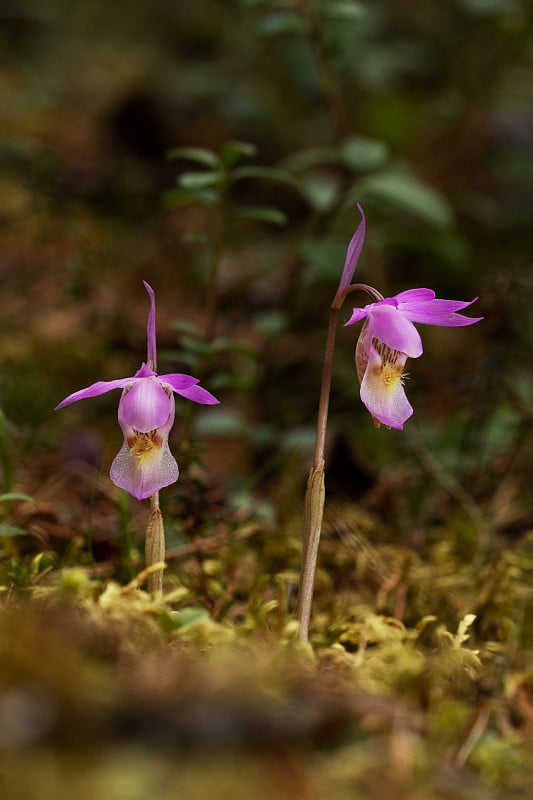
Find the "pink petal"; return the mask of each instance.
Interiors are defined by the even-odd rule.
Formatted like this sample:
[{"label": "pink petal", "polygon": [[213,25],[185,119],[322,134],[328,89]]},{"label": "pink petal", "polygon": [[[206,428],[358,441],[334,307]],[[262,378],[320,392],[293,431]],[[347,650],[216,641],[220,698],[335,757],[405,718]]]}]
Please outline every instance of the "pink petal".
[{"label": "pink petal", "polygon": [[118,388],[124,388],[128,385],[136,381],[136,377],[127,377],[129,378],[118,379],[110,381],[103,381],[97,382],[86,388],[73,393],[67,397],[56,406],[55,410],[59,409],[63,407],[79,400],[98,396]]},{"label": "pink petal", "polygon": [[433,290],[425,288],[408,289],[396,295],[393,297],[397,304],[412,303],[423,303],[431,301],[435,298],[435,293]]},{"label": "pink petal", "polygon": [[476,301],[477,298],[471,301],[458,301],[435,298],[427,302],[401,302],[399,308],[406,318],[414,322],[434,325],[447,326],[462,326],[474,324],[484,318],[472,318],[456,313],[466,308]]},{"label": "pink petal", "polygon": [[371,335],[391,348],[414,358],[419,357],[423,351],[422,340],[414,325],[398,310],[389,305],[379,303],[374,305],[369,317],[369,321],[371,329]]},{"label": "pink petal", "polygon": [[175,390],[178,394],[197,403],[204,404],[218,404],[219,400],[206,390],[197,385],[191,387]]},{"label": "pink petal", "polygon": [[395,309],[398,307],[395,298],[385,298],[384,300],[369,304],[361,308],[354,308],[350,319],[343,326],[347,326],[358,322],[368,316],[377,308],[385,306]]},{"label": "pink petal", "polygon": [[[400,375],[394,376],[388,380],[384,379],[382,359],[372,344],[371,344],[367,367],[362,381],[360,393],[361,399],[375,420],[391,428],[402,430],[404,422],[412,415],[413,410],[405,394]],[[399,361],[398,366],[403,367],[405,360],[403,358],[403,363]]]},{"label": "pink petal", "polygon": [[148,432],[158,429],[166,423],[174,405],[174,400],[164,389],[156,378],[151,377],[138,379],[131,388],[125,390],[120,400],[119,407],[119,422],[139,432]]},{"label": "pink petal", "polygon": [[343,325],[347,326],[356,323],[368,316],[369,310],[375,305],[373,304],[360,308],[354,308],[352,315],[348,321]]},{"label": "pink petal", "polygon": [[162,383],[166,383],[173,391],[180,391],[194,385],[199,383],[199,379],[186,374],[176,373],[172,373],[157,376]]}]

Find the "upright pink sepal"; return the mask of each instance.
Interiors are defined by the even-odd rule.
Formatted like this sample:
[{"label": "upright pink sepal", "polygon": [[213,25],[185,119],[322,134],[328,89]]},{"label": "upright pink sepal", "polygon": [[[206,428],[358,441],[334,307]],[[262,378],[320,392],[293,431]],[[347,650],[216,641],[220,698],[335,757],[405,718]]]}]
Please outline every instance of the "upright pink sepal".
[{"label": "upright pink sepal", "polygon": [[366,219],[361,205],[357,203],[357,207],[361,215],[361,221],[354,234],[347,248],[347,253],[343,270],[337,291],[336,298],[350,285],[359,259],[364,242],[366,229]]},{"label": "upright pink sepal", "polygon": [[147,322],[147,364],[150,369],[156,370],[157,362],[156,335],[155,302],[155,294],[151,286],[144,280],[143,283],[150,299],[150,309]]}]

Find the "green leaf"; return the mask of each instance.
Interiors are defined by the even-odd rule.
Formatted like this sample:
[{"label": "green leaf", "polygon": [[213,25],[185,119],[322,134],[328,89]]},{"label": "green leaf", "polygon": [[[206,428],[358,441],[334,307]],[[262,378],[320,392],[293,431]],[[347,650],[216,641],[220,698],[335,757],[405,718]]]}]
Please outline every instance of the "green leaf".
[{"label": "green leaf", "polygon": [[337,2],[331,2],[331,0],[327,0],[321,14],[324,19],[332,19],[347,22],[361,22],[367,20],[369,13],[367,7],[361,3],[354,0],[340,0]]},{"label": "green leaf", "polygon": [[306,262],[302,278],[305,286],[309,286],[322,281],[338,282],[339,264],[343,263],[346,253],[346,241],[322,237],[305,239],[302,245],[302,254]]},{"label": "green leaf", "polygon": [[221,159],[219,157],[216,153],[208,149],[193,147],[172,148],[167,154],[168,159],[176,159],[191,160],[210,168],[217,170],[221,169],[222,165]]},{"label": "green leaf", "polygon": [[380,140],[362,137],[355,137],[346,141],[341,148],[342,160],[345,165],[356,171],[362,171],[373,170],[382,167],[388,159],[388,149],[385,143]]},{"label": "green leaf", "polygon": [[26,494],[15,492],[9,492],[0,495],[0,503],[3,503],[17,501],[21,501],[36,504],[35,499]]},{"label": "green leaf", "polygon": [[314,174],[302,180],[302,193],[313,209],[320,212],[328,211],[334,204],[339,194],[340,186],[339,179],[333,175],[323,174]]},{"label": "green leaf", "polygon": [[222,162],[227,168],[231,167],[242,158],[255,156],[257,152],[257,147],[251,143],[238,141],[234,140],[226,143],[222,146],[221,153],[221,158]]},{"label": "green leaf", "polygon": [[289,11],[274,11],[263,18],[257,27],[257,32],[259,36],[268,36],[304,34],[306,30],[304,23],[300,15],[295,12]]},{"label": "green leaf", "polygon": [[180,337],[180,344],[186,351],[204,355],[209,355],[215,352],[214,346],[211,342],[207,342],[203,339],[185,334]]},{"label": "green leaf", "polygon": [[215,206],[219,200],[219,196],[217,192],[210,189],[196,190],[175,189],[166,191],[163,195],[163,207],[169,209],[180,208],[189,204],[198,204],[209,207]]},{"label": "green leaf", "polygon": [[247,179],[255,179],[278,182],[300,191],[300,186],[297,180],[289,173],[285,170],[277,168],[257,166],[247,166],[235,169],[231,175],[231,181],[234,183],[240,180]]},{"label": "green leaf", "polygon": [[245,418],[242,413],[234,409],[226,409],[213,408],[207,412],[199,412],[195,420],[195,434],[202,436],[208,436],[225,438],[242,437],[247,435],[247,424]]},{"label": "green leaf", "polygon": [[254,326],[264,337],[276,337],[286,329],[288,324],[286,315],[282,312],[273,310],[263,312],[256,315],[253,320]]},{"label": "green leaf", "polygon": [[209,612],[206,609],[197,607],[190,607],[171,612],[172,621],[179,627],[181,628],[210,620]]},{"label": "green leaf", "polygon": [[481,16],[486,15],[493,15],[508,13],[516,13],[518,10],[515,0],[462,0],[462,4],[466,11],[472,14]]},{"label": "green leaf", "polygon": [[14,536],[22,536],[29,535],[27,531],[21,528],[9,525],[0,525],[0,538],[6,538]]},{"label": "green leaf", "polygon": [[180,187],[187,190],[193,191],[220,186],[224,179],[223,173],[219,171],[192,171],[190,172],[185,172],[178,176],[177,182]]},{"label": "green leaf", "polygon": [[287,223],[287,217],[285,213],[279,209],[275,208],[259,207],[241,207],[236,210],[236,215],[240,218],[255,220],[262,222],[266,222],[282,226]]},{"label": "green leaf", "polygon": [[209,237],[206,233],[198,231],[187,231],[182,236],[182,240],[184,243],[198,245],[207,245],[209,242]]},{"label": "green leaf", "polygon": [[316,437],[316,431],[314,427],[302,427],[295,428],[289,432],[284,437],[279,448],[284,452],[300,452],[304,454],[312,453]]},{"label": "green leaf", "polygon": [[173,328],[180,332],[185,333],[202,338],[203,336],[203,332],[201,328],[196,324],[186,320],[179,320],[173,323]]},{"label": "green leaf", "polygon": [[318,147],[316,148],[310,148],[294,154],[284,159],[280,166],[283,169],[293,172],[303,171],[318,166],[341,163],[343,157],[341,149],[337,147]]},{"label": "green leaf", "polygon": [[238,339],[234,339],[227,337],[217,337],[212,343],[214,353],[232,352],[253,360],[257,360],[257,352],[256,348],[249,344]]},{"label": "green leaf", "polygon": [[[405,213],[412,215],[440,229],[444,229],[450,226],[452,219],[452,214],[450,206],[441,194],[431,187],[409,174],[397,171],[390,171],[367,177],[359,182],[354,193],[359,201],[363,201],[365,197],[371,198],[381,203],[392,205]],[[350,197],[350,203],[354,202]]]}]

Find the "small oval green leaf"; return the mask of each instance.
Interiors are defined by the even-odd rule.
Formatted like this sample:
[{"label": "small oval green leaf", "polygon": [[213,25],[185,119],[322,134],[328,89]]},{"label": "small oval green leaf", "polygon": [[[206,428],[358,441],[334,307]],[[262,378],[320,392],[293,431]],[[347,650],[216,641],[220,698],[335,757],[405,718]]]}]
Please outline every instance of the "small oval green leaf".
[{"label": "small oval green leaf", "polygon": [[236,182],[245,179],[257,179],[277,182],[285,184],[299,191],[299,185],[296,179],[289,173],[282,169],[272,167],[254,166],[240,167],[233,171],[231,178],[232,182]]},{"label": "small oval green leaf", "polygon": [[29,535],[27,531],[21,528],[15,526],[5,525],[0,525],[0,538],[6,538],[14,536],[22,536]]},{"label": "small oval green leaf", "polygon": [[240,218],[255,220],[261,222],[265,222],[283,226],[287,221],[287,217],[285,213],[279,209],[268,207],[241,207],[236,210],[236,215]]},{"label": "small oval green leaf", "polygon": [[397,171],[390,171],[377,174],[364,179],[357,184],[354,193],[360,201],[367,197],[395,206],[402,211],[412,215],[440,229],[445,229],[450,226],[452,219],[452,214],[450,206],[442,195],[431,187],[410,174]]},{"label": "small oval green leaf", "polygon": [[9,492],[0,495],[0,503],[13,502],[17,501],[28,502],[36,505],[36,500],[30,496],[22,493],[14,492]]},{"label": "small oval green leaf", "polygon": [[380,140],[362,137],[354,137],[343,144],[341,149],[342,159],[344,164],[355,171],[366,171],[381,168],[387,160],[388,156],[388,149],[385,143]]},{"label": "small oval green leaf", "polygon": [[231,167],[242,158],[247,158],[255,156],[257,152],[257,147],[251,143],[238,141],[231,141],[223,144],[221,151],[221,159],[223,164],[227,167]]},{"label": "small oval green leaf", "polygon": [[215,169],[219,169],[222,167],[222,163],[218,155],[214,152],[208,149],[193,147],[172,148],[167,154],[168,159],[176,159],[191,160],[210,168]]},{"label": "small oval green leaf", "polygon": [[223,174],[219,171],[193,171],[189,172],[185,172],[178,176],[177,182],[180,187],[189,191],[193,191],[216,187],[220,186],[224,178]]}]

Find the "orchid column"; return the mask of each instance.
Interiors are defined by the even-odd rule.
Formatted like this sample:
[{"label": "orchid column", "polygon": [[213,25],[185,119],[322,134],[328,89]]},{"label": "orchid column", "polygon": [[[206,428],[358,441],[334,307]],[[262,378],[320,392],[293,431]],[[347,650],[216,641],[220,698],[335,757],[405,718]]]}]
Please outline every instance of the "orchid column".
[{"label": "orchid column", "polygon": [[362,208],[358,205],[362,220],[349,244],[345,263],[338,288],[330,308],[330,316],[326,342],[313,463],[308,480],[305,503],[303,561],[299,587],[298,612],[301,639],[307,640],[310,619],[315,575],[325,499],[325,444],[334,349],[339,312],[347,296],[356,291],[365,292],[374,302],[362,308],[355,308],[346,326],[364,320],[357,344],[355,357],[357,373],[361,385],[360,396],[378,429],[382,423],[389,428],[403,429],[403,424],[414,413],[403,388],[403,376],[407,357],[418,358],[423,352],[421,337],[412,322],[443,326],[469,326],[483,318],[470,318],[457,313],[475,301],[468,302],[438,299],[432,290],[423,288],[408,290],[390,298],[385,298],[375,289],[367,285],[351,283],[363,245],[365,233],[365,219]]},{"label": "orchid column", "polygon": [[[151,512],[146,538],[146,567],[150,567],[163,562],[165,551],[163,522],[159,505],[159,490],[175,482],[179,475],[179,470],[168,444],[168,437],[174,422],[175,412],[174,393],[198,403],[215,405],[219,401],[206,390],[199,386],[199,380],[189,375],[178,373],[157,375],[157,363],[155,309],[155,296],[150,284],[143,282],[150,299],[150,308],[147,326],[147,360],[134,376],[110,381],[101,381],[68,396],[56,408],[61,408],[79,400],[97,396],[118,388],[123,390],[119,403],[118,420],[124,436],[123,446],[111,464],[110,477],[114,483],[140,501],[150,498]],[[162,568],[149,574],[148,591],[160,591],[162,587]]]}]

